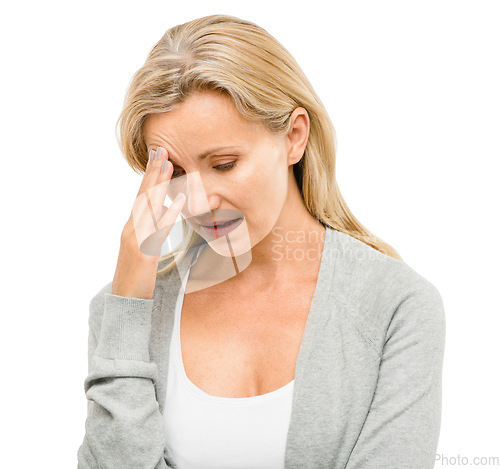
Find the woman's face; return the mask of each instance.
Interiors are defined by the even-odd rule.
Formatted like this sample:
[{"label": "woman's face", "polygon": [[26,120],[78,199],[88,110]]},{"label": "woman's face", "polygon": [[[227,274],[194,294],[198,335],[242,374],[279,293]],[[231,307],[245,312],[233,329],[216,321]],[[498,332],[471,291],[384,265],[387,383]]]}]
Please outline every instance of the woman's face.
[{"label": "woman's face", "polygon": [[[238,113],[231,100],[224,95],[213,92],[198,92],[192,95],[173,111],[148,116],[144,128],[145,141],[149,151],[161,147],[168,152],[168,158],[174,165],[172,177],[166,193],[172,201],[178,192],[183,192],[187,198],[181,213],[193,229],[203,237],[221,255],[236,255],[246,252],[268,235],[278,221],[286,200],[290,182],[290,165],[297,161],[289,162],[289,143],[286,137],[272,134],[260,124],[247,121]],[[213,225],[238,218],[242,220],[226,235],[221,233],[221,228],[214,229]],[[207,230],[201,225],[212,225],[212,229]],[[228,237],[232,253],[227,249]]]}]

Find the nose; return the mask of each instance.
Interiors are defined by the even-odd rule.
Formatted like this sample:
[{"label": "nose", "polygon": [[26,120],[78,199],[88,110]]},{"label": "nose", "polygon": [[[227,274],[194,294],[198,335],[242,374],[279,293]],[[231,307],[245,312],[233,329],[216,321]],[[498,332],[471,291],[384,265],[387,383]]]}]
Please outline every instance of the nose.
[{"label": "nose", "polygon": [[208,195],[203,184],[199,171],[186,174],[187,181],[186,182],[186,195],[187,201],[186,205],[189,212],[188,216],[193,217],[199,216],[210,212],[211,210],[210,203],[208,199]]},{"label": "nose", "polygon": [[206,191],[199,171],[194,171],[170,180],[167,191],[170,199],[173,200],[180,191],[186,195],[186,202],[181,211],[182,215],[186,218],[197,217],[205,215],[216,209],[218,205],[218,198],[216,194],[210,194]]}]

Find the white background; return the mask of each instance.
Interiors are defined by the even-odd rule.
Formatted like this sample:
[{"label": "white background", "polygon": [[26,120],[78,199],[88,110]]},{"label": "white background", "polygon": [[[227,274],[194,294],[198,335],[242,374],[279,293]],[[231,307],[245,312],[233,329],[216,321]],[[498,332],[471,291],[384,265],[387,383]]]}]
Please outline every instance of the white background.
[{"label": "white background", "polygon": [[[500,70],[499,1],[316,1],[274,3],[267,1],[19,2],[3,9],[0,21],[2,117],[1,161],[2,229],[2,372],[0,420],[4,435],[0,460],[1,468],[39,467],[55,469],[76,467],[76,452],[83,438],[87,404],[82,385],[87,372],[88,305],[93,295],[113,278],[121,231],[129,215],[142,177],[128,167],[118,148],[114,130],[128,82],[167,28],[208,14],[225,13],[254,21],[275,36],[297,59],[325,105],[336,128],[338,140],[337,179],[349,207],[363,225],[396,248],[408,264],[438,287],[446,308],[447,334],[443,381],[443,413],[438,453],[449,458],[468,457],[473,468],[472,457],[500,456],[498,423],[499,405],[499,242]],[[459,465],[456,459],[435,467]]]}]

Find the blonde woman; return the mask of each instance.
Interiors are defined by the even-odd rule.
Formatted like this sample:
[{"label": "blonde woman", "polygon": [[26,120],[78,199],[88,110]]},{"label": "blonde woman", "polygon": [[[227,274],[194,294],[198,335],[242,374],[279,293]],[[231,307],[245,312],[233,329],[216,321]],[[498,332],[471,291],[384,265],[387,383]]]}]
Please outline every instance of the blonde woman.
[{"label": "blonde woman", "polygon": [[[335,131],[324,107],[295,60],[275,38],[252,22],[225,15],[211,15],[173,27],[160,39],[132,80],[119,121],[122,152],[132,169],[145,174],[130,216],[124,227],[114,279],[91,299],[89,325],[89,372],[84,385],[88,406],[85,437],[78,451],[78,468],[160,469],[317,468],[346,469],[379,468],[432,469],[440,431],[442,370],[445,335],[444,306],[437,288],[405,263],[392,247],[366,230],[349,211],[335,180]],[[159,252],[179,214],[183,223],[183,241],[174,251],[162,257]],[[173,201],[168,208],[162,205],[167,196]]]}]

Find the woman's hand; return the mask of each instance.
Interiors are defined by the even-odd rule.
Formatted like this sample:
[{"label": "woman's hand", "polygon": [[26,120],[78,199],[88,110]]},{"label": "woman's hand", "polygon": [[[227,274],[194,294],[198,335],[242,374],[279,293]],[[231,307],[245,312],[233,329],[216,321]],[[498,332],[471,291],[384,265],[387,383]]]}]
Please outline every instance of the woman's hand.
[{"label": "woman's hand", "polygon": [[163,206],[173,169],[165,149],[158,147],[156,151],[151,150],[146,170],[130,216],[121,235],[121,241],[117,265],[112,285],[111,293],[120,296],[147,299],[152,299],[155,286],[161,247],[163,243],[168,236],[185,202],[185,195],[180,193],[169,208]]}]

